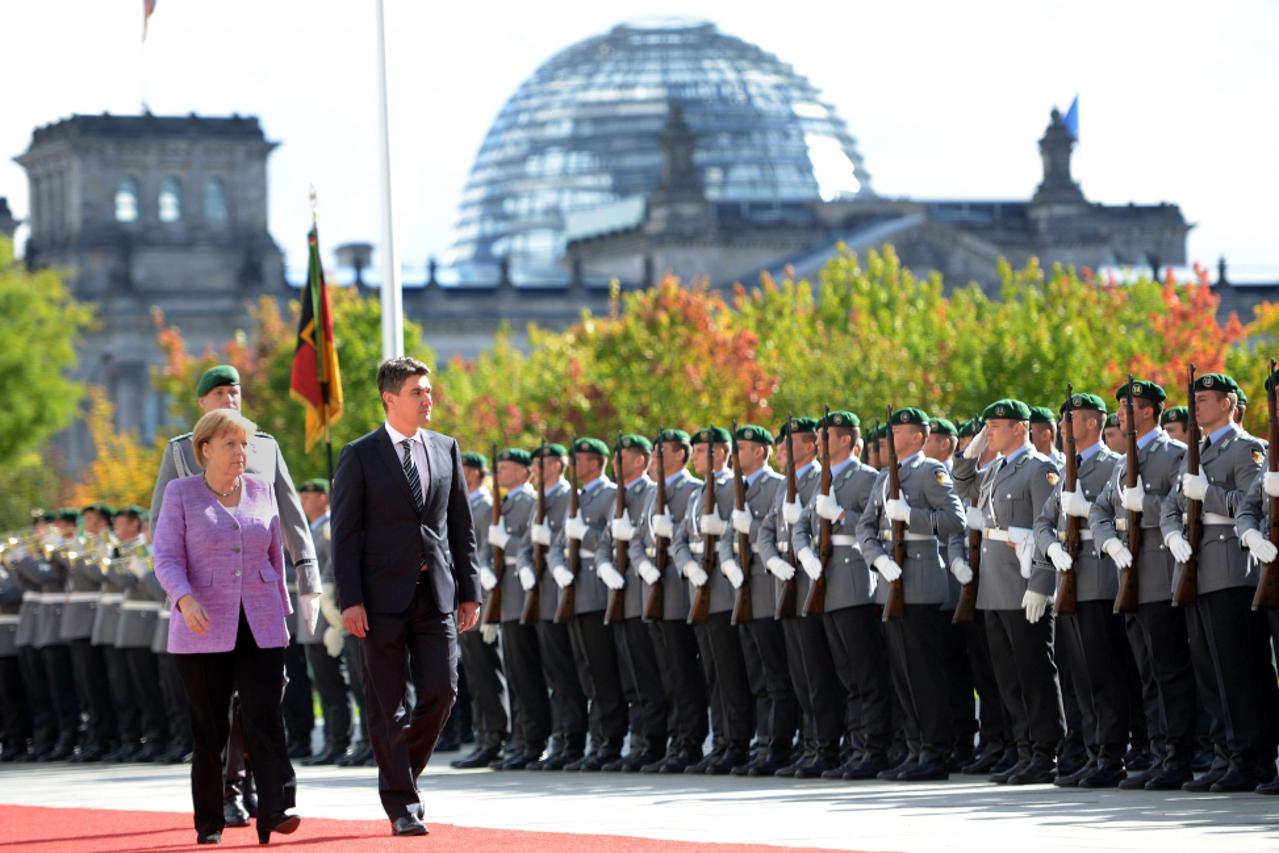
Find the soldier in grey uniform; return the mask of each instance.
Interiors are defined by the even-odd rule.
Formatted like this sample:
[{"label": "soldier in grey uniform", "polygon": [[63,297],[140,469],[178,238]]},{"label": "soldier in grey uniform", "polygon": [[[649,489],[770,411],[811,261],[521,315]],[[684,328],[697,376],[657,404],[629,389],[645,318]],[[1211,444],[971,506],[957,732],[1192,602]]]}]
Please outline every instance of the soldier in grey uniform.
[{"label": "soldier in grey uniform", "polygon": [[[630,560],[640,581],[640,601],[646,600],[652,585],[661,582],[662,615],[647,625],[660,673],[661,683],[671,710],[671,739],[666,754],[640,768],[641,772],[680,773],[703,758],[703,747],[708,731],[706,690],[698,657],[697,638],[687,619],[690,603],[688,582],[682,575],[674,553],[675,521],[685,518],[690,504],[700,493],[703,482],[687,472],[692,446],[689,434],[680,429],[663,429],[655,439],[661,444],[665,483],[666,505],[664,513],[657,513],[655,486],[649,493],[641,510],[639,529],[631,540]],[[668,556],[665,572],[660,574],[656,564],[658,536],[662,539]],[[655,453],[649,471],[654,478],[658,476]]]},{"label": "soldier in grey uniform", "polygon": [[1200,452],[1200,472],[1190,474],[1184,458],[1172,490],[1164,499],[1160,524],[1165,543],[1180,567],[1174,571],[1173,588],[1178,586],[1181,565],[1194,553],[1182,532],[1187,499],[1202,500],[1202,525],[1198,553],[1198,594],[1193,608],[1186,608],[1189,642],[1200,702],[1214,718],[1213,741],[1216,752],[1227,757],[1224,770],[1218,763],[1202,777],[1187,784],[1195,791],[1208,782],[1208,790],[1217,793],[1251,790],[1275,778],[1275,727],[1279,718],[1279,702],[1263,614],[1250,610],[1259,574],[1258,561],[1273,556],[1274,550],[1252,520],[1236,524],[1236,516],[1262,470],[1266,457],[1261,442],[1245,433],[1233,419],[1238,385],[1224,374],[1204,374],[1193,385],[1198,423],[1207,440]]},{"label": "soldier in grey uniform", "polygon": [[1168,436],[1184,445],[1188,436],[1188,421],[1189,415],[1187,406],[1172,406],[1164,409],[1159,417],[1159,424],[1168,435]]},{"label": "soldier in grey uniform", "polygon": [[[545,479],[545,512],[543,524],[531,524],[528,544],[520,559],[519,574],[522,588],[526,591],[536,588],[538,593],[538,608],[534,615],[539,652],[545,681],[550,690],[553,736],[550,752],[544,757],[525,766],[529,770],[559,770],[581,759],[585,752],[588,723],[587,699],[578,676],[568,624],[554,621],[560,588],[551,570],[555,542],[563,536],[571,488],[564,476],[568,455],[568,449],[557,443],[546,443],[533,452],[532,473],[535,485]],[[544,569],[540,579],[534,571],[534,544],[544,548]]]},{"label": "soldier in grey uniform", "polygon": [[38,761],[53,750],[59,738],[59,723],[54,707],[47,678],[39,652],[34,643],[41,607],[40,584],[32,579],[22,568],[22,563],[36,560],[53,534],[54,512],[45,510],[37,510],[32,512],[32,529],[29,536],[19,542],[8,554],[7,562],[12,580],[21,592],[21,603],[18,610],[18,621],[14,640],[23,686],[31,713],[32,734],[30,751],[16,759],[22,761]]},{"label": "soldier in grey uniform", "polygon": [[[1138,487],[1126,490],[1127,458],[1122,452],[1107,483],[1093,501],[1088,517],[1095,545],[1121,569],[1136,565],[1139,600],[1137,612],[1124,614],[1125,631],[1140,675],[1148,737],[1159,760],[1144,772],[1129,768],[1128,777],[1118,784],[1121,789],[1175,790],[1191,780],[1196,716],[1195,688],[1190,664],[1185,618],[1171,606],[1173,561],[1159,531],[1162,503],[1177,478],[1186,446],[1159,427],[1166,391],[1156,383],[1140,379],[1118,388],[1119,418],[1124,432],[1128,426],[1127,397],[1132,396],[1138,452]],[[1134,556],[1127,543],[1127,510],[1142,512],[1142,535],[1140,552]]]},{"label": "soldier in grey uniform", "polygon": [[1116,413],[1111,413],[1107,418],[1103,433],[1103,441],[1112,451],[1123,454],[1125,450],[1125,437],[1120,425],[1119,415]]},{"label": "soldier in grey uniform", "polygon": [[1126,673],[1123,666],[1126,650],[1121,617],[1112,612],[1117,586],[1117,570],[1111,557],[1100,550],[1091,530],[1084,525],[1080,527],[1078,553],[1072,558],[1065,546],[1068,518],[1088,519],[1094,502],[1109,481],[1120,456],[1100,443],[1107,410],[1103,401],[1095,395],[1077,392],[1065,403],[1066,415],[1071,421],[1078,460],[1076,489],[1066,493],[1060,480],[1034,522],[1037,549],[1058,573],[1073,572],[1077,591],[1075,612],[1058,616],[1057,652],[1070,660],[1062,678],[1069,677],[1081,711],[1081,736],[1089,757],[1083,767],[1069,774],[1059,774],[1055,784],[1061,787],[1113,788],[1125,777],[1124,757],[1129,731]]},{"label": "soldier in grey uniform", "polygon": [[[1033,521],[1061,476],[1050,459],[1034,450],[1028,438],[1029,407],[1019,400],[1003,399],[990,404],[982,413],[985,426],[954,466],[956,489],[966,498],[978,494],[978,506],[968,514],[969,523],[983,527],[982,559],[977,608],[983,611],[992,662],[1019,756],[1016,766],[991,775],[991,780],[1003,784],[1036,784],[1054,781],[1057,747],[1065,735],[1064,714],[1053,648],[1054,619],[1048,608],[1055,591],[1055,574],[1048,566],[1034,566]],[[975,466],[987,444],[1003,457],[991,464],[978,482]],[[970,571],[960,582],[972,580]]]},{"label": "soldier in grey uniform", "polygon": [[[904,718],[909,753],[904,763],[887,771],[897,781],[941,780],[949,777],[949,761],[954,742],[947,676],[944,665],[947,622],[941,608],[949,594],[948,573],[939,544],[964,530],[964,513],[945,465],[922,454],[930,430],[928,414],[912,406],[892,412],[889,440],[895,443],[900,492],[896,500],[888,495],[888,470],[880,472],[856,527],[863,556],[880,575],[876,599],[885,606],[893,580],[903,582],[904,617],[884,624],[893,683]],[[905,522],[905,565],[898,565],[892,551],[892,524]]]},{"label": "soldier in grey uniform", "polygon": [[0,742],[4,743],[0,755],[0,763],[26,760],[29,753],[29,741],[33,733],[31,709],[24,686],[16,641],[24,590],[11,573],[10,565],[17,541],[8,543],[0,543]]},{"label": "soldier in grey uniform", "polygon": [[[830,493],[815,490],[812,500],[805,504],[791,534],[800,567],[812,582],[824,577],[826,586],[825,609],[821,617],[838,675],[848,696],[849,741],[856,745],[842,765],[821,772],[822,779],[872,779],[889,769],[887,756],[892,740],[892,699],[888,661],[876,603],[877,575],[868,567],[856,535],[857,523],[870,502],[877,470],[857,459],[861,451],[860,420],[853,412],[832,410],[818,425],[827,432],[830,464]],[[822,520],[831,521],[831,556],[823,567],[819,552]],[[795,772],[797,777],[807,776],[807,772]]]},{"label": "soldier in grey uniform", "polygon": [[1057,445],[1057,436],[1058,418],[1051,408],[1043,406],[1032,406],[1030,420],[1030,436],[1032,445],[1036,451],[1050,459],[1057,468],[1059,472],[1064,469],[1064,454]]},{"label": "soldier in grey uniform", "polygon": [[792,686],[801,710],[801,733],[803,748],[789,765],[778,768],[775,776],[813,778],[840,766],[839,745],[845,726],[846,694],[839,680],[821,615],[805,617],[802,611],[811,583],[810,577],[793,565],[792,527],[799,522],[803,507],[811,502],[821,480],[821,466],[817,458],[817,418],[792,418],[783,425],[776,439],[780,464],[786,465],[787,434],[793,430],[790,442],[793,446],[796,489],[795,501],[788,504],[785,478],[759,528],[759,555],[775,580],[775,595],[780,597],[785,583],[794,579],[796,604],[795,612],[783,615],[781,622]]},{"label": "soldier in grey uniform", "polygon": [[[732,478],[726,467],[731,437],[728,431],[720,427],[707,427],[691,436],[695,472],[713,482],[690,497],[684,519],[675,527],[672,552],[682,574],[691,583],[690,595],[695,598],[701,588],[708,585],[709,617],[693,626],[710,703],[711,724],[713,735],[712,750],[699,761],[685,767],[684,773],[718,775],[730,773],[733,767],[744,765],[750,761],[749,747],[755,724],[755,708],[737,629],[730,624],[735,593],[727,578],[719,571],[716,557],[709,576],[703,567],[707,535],[720,536],[729,534],[728,520],[734,505]],[[706,488],[712,489],[714,511],[706,514],[703,502]]]}]

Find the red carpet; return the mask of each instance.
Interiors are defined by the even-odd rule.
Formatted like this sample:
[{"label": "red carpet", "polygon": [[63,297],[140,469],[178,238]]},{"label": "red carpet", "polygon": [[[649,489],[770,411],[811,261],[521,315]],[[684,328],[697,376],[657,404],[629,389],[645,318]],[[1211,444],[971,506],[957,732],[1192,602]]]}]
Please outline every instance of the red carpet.
[{"label": "red carpet", "polygon": [[[431,834],[424,838],[393,838],[387,821],[353,821],[305,817],[298,831],[288,836],[272,835],[271,846],[298,851],[356,851],[363,853],[418,850],[461,851],[468,853],[537,853],[693,853],[777,853],[782,850],[814,851],[818,848],[786,848],[764,845],[679,842],[628,837],[471,828],[430,822]],[[0,805],[0,852],[27,850],[55,853],[106,853],[110,851],[163,851],[259,848],[253,827],[226,830],[220,847],[196,846],[190,814],[50,808]]]}]

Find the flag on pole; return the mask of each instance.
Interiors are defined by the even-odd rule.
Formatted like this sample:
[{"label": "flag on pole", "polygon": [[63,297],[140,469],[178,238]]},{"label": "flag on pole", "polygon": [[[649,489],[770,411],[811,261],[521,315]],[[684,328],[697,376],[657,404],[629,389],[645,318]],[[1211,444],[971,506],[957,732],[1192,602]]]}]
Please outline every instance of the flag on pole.
[{"label": "flag on pole", "polygon": [[157,0],[142,0],[143,4],[144,19],[143,24],[142,39],[144,43],[146,39],[149,19],[155,10]]},{"label": "flag on pole", "polygon": [[308,235],[309,251],[307,284],[302,297],[297,342],[291,372],[290,395],[306,407],[306,430],[305,447],[308,452],[319,440],[328,438],[330,427],[341,418],[343,411],[343,398],[339,364],[333,338],[333,325],[328,295],[319,256],[317,231],[314,225]]},{"label": "flag on pole", "polygon": [[1078,97],[1076,94],[1063,120],[1063,122],[1075,141],[1079,141],[1079,112]]}]

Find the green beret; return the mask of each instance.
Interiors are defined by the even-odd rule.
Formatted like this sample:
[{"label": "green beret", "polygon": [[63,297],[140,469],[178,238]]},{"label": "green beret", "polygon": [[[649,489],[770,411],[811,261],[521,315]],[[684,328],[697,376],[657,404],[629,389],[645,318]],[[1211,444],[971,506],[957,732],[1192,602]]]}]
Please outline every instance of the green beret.
[{"label": "green beret", "polygon": [[957,436],[961,438],[970,438],[976,435],[976,433],[980,428],[978,419],[966,419],[959,424],[957,430]]},{"label": "green beret", "polygon": [[687,432],[681,429],[661,429],[656,436],[656,442],[676,443],[686,446],[691,445],[691,437]]},{"label": "green beret", "polygon": [[1145,399],[1154,402],[1163,402],[1167,397],[1165,390],[1159,384],[1145,380],[1134,380],[1130,383],[1126,383],[1117,389],[1115,395],[1117,400],[1126,399],[1131,391],[1133,399]]},{"label": "green beret", "polygon": [[739,426],[735,434],[735,438],[740,441],[752,441],[763,445],[770,446],[774,446],[774,439],[770,432],[762,426],[748,424]]},{"label": "green beret", "polygon": [[78,522],[80,515],[79,511],[73,508],[63,508],[58,511],[56,520],[61,521]]},{"label": "green beret", "polygon": [[80,513],[96,512],[103,516],[106,520],[110,521],[116,513],[113,507],[105,503],[100,502],[86,505]]},{"label": "green beret", "polygon": [[783,423],[778,433],[778,440],[784,439],[789,434],[814,433],[820,428],[820,420],[815,418],[807,417],[795,417]]},{"label": "green beret", "polygon": [[1235,380],[1227,375],[1218,373],[1210,373],[1197,377],[1193,387],[1193,391],[1214,391],[1224,393],[1234,392],[1238,395],[1239,387]]},{"label": "green beret", "polygon": [[228,385],[240,385],[241,381],[237,369],[231,365],[218,365],[206,371],[200,378],[197,385],[197,397],[201,397],[218,387]]},{"label": "green beret", "polygon": [[652,453],[653,449],[653,443],[645,436],[638,434],[625,434],[619,437],[617,445],[614,450],[626,449],[640,451],[644,453]]},{"label": "green beret", "polygon": [[953,437],[958,437],[959,431],[955,424],[950,420],[943,418],[933,418],[929,420],[930,432]]},{"label": "green beret", "polygon": [[1171,423],[1181,423],[1188,424],[1189,418],[1188,406],[1175,406],[1165,409],[1162,413],[1160,419],[1161,426]]},{"label": "green beret", "polygon": [[730,442],[732,437],[727,429],[712,426],[704,428],[694,433],[691,438],[691,444],[721,443],[726,444]]},{"label": "green beret", "polygon": [[140,506],[132,503],[120,511],[121,515],[143,521],[147,519],[149,514],[147,510]]},{"label": "green beret", "polygon": [[819,421],[818,427],[860,427],[861,423],[857,415],[848,410],[837,410],[830,412]]},{"label": "green beret", "polygon": [[55,521],[57,517],[55,512],[48,510],[43,510],[37,509],[32,511],[31,516],[32,523],[40,522],[51,523]]},{"label": "green beret", "polygon": [[299,485],[297,489],[298,493],[307,492],[313,492],[317,493],[328,494],[330,490],[330,484],[328,479],[316,477],[308,480]]},{"label": "green beret", "polygon": [[1120,426],[1119,417],[1117,413],[1113,413],[1107,416],[1105,424],[1105,428],[1119,428]]},{"label": "green beret", "polygon": [[574,453],[584,452],[596,454],[602,458],[607,458],[611,455],[608,446],[601,440],[594,438],[585,437],[576,439],[571,447]]},{"label": "green beret", "polygon": [[906,407],[893,412],[891,416],[891,423],[894,425],[928,425],[930,420],[928,414],[921,409],[910,407]]},{"label": "green beret", "polygon": [[1236,388],[1237,401],[1238,405],[1246,406],[1248,403],[1248,399],[1242,387],[1237,385]]},{"label": "green beret", "polygon": [[993,419],[1000,419],[1029,421],[1031,416],[1030,406],[1019,400],[1006,398],[991,403],[982,411],[981,418],[984,422]]},{"label": "green beret", "polygon": [[526,466],[530,466],[533,458],[529,452],[520,448],[511,447],[500,451],[496,456],[495,462],[507,461],[514,462]]},{"label": "green beret", "polygon": [[1042,406],[1034,406],[1030,408],[1029,422],[1038,423],[1053,424],[1057,423],[1057,416],[1050,408]]},{"label": "green beret", "polygon": [[564,445],[557,443],[547,443],[538,447],[532,451],[531,456],[534,459],[545,457],[548,458],[565,458],[569,455],[567,449]]},{"label": "green beret", "polygon": [[462,462],[465,467],[470,467],[485,471],[488,467],[488,458],[482,454],[474,452],[467,452],[462,454]]},{"label": "green beret", "polygon": [[1098,396],[1090,393],[1076,393],[1062,404],[1062,413],[1068,407],[1073,410],[1088,411],[1096,411],[1106,415],[1107,409],[1106,403]]}]

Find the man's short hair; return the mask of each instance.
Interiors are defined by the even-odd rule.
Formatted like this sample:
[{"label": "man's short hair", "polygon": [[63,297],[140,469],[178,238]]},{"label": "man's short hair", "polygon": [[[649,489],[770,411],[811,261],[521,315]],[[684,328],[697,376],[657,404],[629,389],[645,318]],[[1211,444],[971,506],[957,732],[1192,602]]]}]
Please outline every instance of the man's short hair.
[{"label": "man's short hair", "polygon": [[[379,367],[377,375],[377,382],[380,399],[382,394],[389,392],[398,395],[406,380],[411,377],[429,375],[431,371],[426,364],[412,357],[403,356],[386,360]],[[384,410],[386,405],[383,399]]]}]

